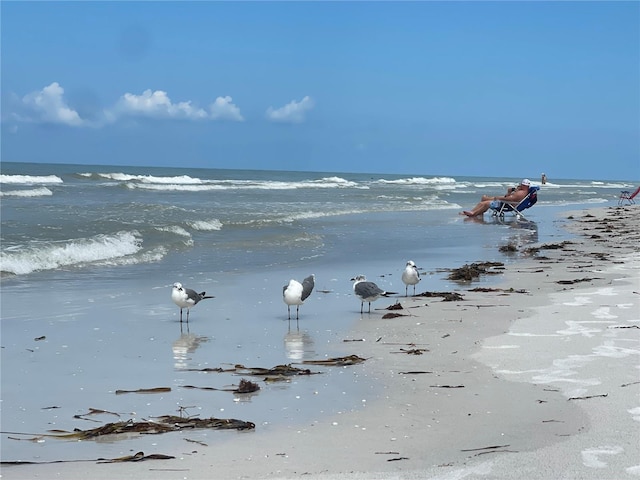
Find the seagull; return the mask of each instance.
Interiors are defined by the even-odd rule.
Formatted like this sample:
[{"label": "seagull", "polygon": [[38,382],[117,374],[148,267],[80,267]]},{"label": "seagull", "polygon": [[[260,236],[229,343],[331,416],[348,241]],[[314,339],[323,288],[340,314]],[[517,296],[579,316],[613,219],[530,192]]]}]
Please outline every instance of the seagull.
[{"label": "seagull", "polygon": [[180,322],[182,322],[182,314],[183,308],[187,309],[186,321],[188,322],[190,309],[203,299],[214,298],[213,296],[206,296],[206,292],[198,293],[191,289],[184,287],[181,283],[177,282],[173,284],[172,289],[171,298],[176,305],[180,307]]},{"label": "seagull", "polygon": [[386,292],[381,289],[374,283],[366,280],[365,275],[358,275],[350,281],[354,281],[353,288],[355,294],[361,301],[361,313],[363,313],[363,306],[364,302],[369,302],[369,312],[370,314],[371,303],[380,297],[392,292]]},{"label": "seagull", "polygon": [[302,283],[299,282],[294,279],[290,280],[288,285],[283,287],[283,301],[287,304],[288,308],[289,319],[291,319],[290,306],[296,305],[296,319],[299,319],[299,308],[310,295],[314,287],[315,281],[315,275],[312,274],[304,279]]},{"label": "seagull", "polygon": [[419,271],[415,264],[412,260],[406,262],[406,267],[402,274],[402,280],[406,287],[405,292],[406,292],[405,296],[408,296],[408,286],[413,284],[414,294],[415,295],[415,287],[421,280]]}]

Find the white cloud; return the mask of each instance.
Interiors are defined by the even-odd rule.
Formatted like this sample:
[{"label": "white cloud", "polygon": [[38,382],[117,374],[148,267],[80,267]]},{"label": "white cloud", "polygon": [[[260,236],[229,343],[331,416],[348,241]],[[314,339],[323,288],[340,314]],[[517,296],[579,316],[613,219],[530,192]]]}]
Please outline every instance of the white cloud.
[{"label": "white cloud", "polygon": [[[195,121],[204,120],[234,121],[241,122],[245,120],[238,106],[234,104],[232,96],[219,96],[206,108],[200,108],[190,101],[174,102],[165,91],[147,89],[139,95],[128,93],[123,94],[114,105],[101,111],[99,115],[92,118],[84,118],[73,108],[68,105],[64,97],[64,89],[56,81],[40,90],[32,92],[23,97],[13,96],[15,109],[6,117],[18,122],[52,123],[77,127],[80,126],[101,127],[127,117],[144,117],[154,119],[179,119]],[[291,123],[301,123],[305,121],[307,113],[314,107],[314,102],[308,95],[298,101],[294,100],[279,108],[269,107],[266,112],[267,119],[274,122]]]},{"label": "white cloud", "polygon": [[232,97],[228,96],[223,97],[217,97],[215,101],[210,106],[210,114],[212,119],[225,119],[237,121],[243,121],[244,119],[240,112],[240,109],[232,103]]},{"label": "white cloud", "polygon": [[56,81],[40,90],[30,93],[22,98],[22,105],[26,110],[25,116],[18,117],[25,121],[38,121],[47,123],[62,124],[72,126],[82,126],[86,123],[75,110],[68,106],[63,98],[64,90]]},{"label": "white cloud", "polygon": [[149,88],[140,95],[136,95],[131,93],[125,93],[119,100],[116,108],[117,114],[132,115],[137,115],[155,118],[168,118],[189,119],[194,120],[207,118],[207,114],[205,110],[193,106],[190,101],[173,103],[165,91],[157,90],[152,92]]},{"label": "white cloud", "polygon": [[266,115],[268,119],[275,122],[292,123],[302,123],[305,119],[306,112],[312,109],[314,105],[314,101],[309,96],[305,96],[299,103],[294,100],[282,107],[277,109],[270,107],[266,110]]},{"label": "white cloud", "polygon": [[86,126],[99,127],[115,122],[124,117],[145,117],[153,119],[214,120],[223,120],[240,121],[244,120],[239,108],[234,104],[230,96],[218,97],[210,106],[208,111],[193,105],[191,101],[186,101],[174,103],[165,91],[147,89],[142,94],[124,93],[113,107],[103,110],[99,120],[83,119],[77,111],[68,106],[64,97],[64,90],[56,81],[41,90],[27,94],[23,98],[15,97],[16,109],[9,117],[18,122],[51,123],[73,126]]}]

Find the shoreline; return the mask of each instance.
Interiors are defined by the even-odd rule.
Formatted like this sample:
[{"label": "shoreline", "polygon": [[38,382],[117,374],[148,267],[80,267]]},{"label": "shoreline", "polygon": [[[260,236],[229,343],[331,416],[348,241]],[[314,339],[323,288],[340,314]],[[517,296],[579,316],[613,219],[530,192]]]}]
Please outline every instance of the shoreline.
[{"label": "shoreline", "polygon": [[[92,478],[180,479],[221,478],[297,478],[301,475],[312,479],[409,478],[636,478],[640,475],[639,437],[638,376],[638,241],[639,223],[633,207],[602,207],[571,213],[570,231],[579,236],[560,249],[540,250],[537,258],[522,259],[506,267],[502,281],[488,292],[470,292],[464,283],[457,289],[465,299],[457,302],[442,302],[440,298],[400,297],[404,316],[384,321],[380,310],[397,299],[378,300],[371,315],[364,315],[347,337],[364,341],[343,343],[344,355],[357,354],[368,359],[361,367],[345,367],[344,373],[376,382],[383,388],[363,400],[363,408],[302,425],[276,429],[231,435],[209,447],[186,444],[179,455],[173,460],[95,466],[92,462],[38,465],[2,466],[2,478],[85,478],[90,467]],[[570,365],[561,379],[553,368],[556,353],[567,363],[581,355],[587,377],[579,384],[574,381],[576,365]],[[615,369],[585,357],[604,348],[601,358],[616,361]],[[594,294],[606,299],[606,306],[593,305]],[[603,429],[627,438],[618,441],[603,434]],[[560,286],[557,281],[581,281]],[[575,395],[585,400],[567,400]]]}]

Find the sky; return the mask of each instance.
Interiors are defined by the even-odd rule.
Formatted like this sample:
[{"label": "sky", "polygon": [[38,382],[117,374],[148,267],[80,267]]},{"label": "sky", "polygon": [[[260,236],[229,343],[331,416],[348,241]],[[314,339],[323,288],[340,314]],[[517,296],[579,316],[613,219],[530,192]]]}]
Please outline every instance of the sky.
[{"label": "sky", "polygon": [[640,180],[640,2],[593,1],[537,2],[502,1],[404,2],[206,2],[105,2],[5,1],[0,2],[1,70],[1,160],[22,162],[384,173],[463,176],[533,176],[545,172],[550,179]]}]

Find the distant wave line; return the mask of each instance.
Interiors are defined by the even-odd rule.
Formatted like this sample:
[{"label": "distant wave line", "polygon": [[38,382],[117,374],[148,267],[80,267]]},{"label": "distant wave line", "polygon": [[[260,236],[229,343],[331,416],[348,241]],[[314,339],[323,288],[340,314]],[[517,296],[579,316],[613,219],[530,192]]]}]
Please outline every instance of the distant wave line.
[{"label": "distant wave line", "polygon": [[0,183],[9,184],[59,184],[63,183],[63,180],[59,177],[55,175],[42,176],[22,175],[16,175],[0,174]]},{"label": "distant wave line", "polygon": [[181,185],[186,184],[200,184],[204,183],[201,179],[192,177],[185,175],[180,176],[162,177],[147,175],[136,175],[121,173],[79,173],[79,177],[92,178],[97,177],[97,178],[117,181],[122,182],[137,181],[142,183],[155,184],[177,184]]},{"label": "distant wave line", "polygon": [[314,189],[348,188],[369,189],[368,186],[359,184],[356,182],[343,181],[345,182],[318,180],[320,181],[287,182],[267,181],[260,182],[258,181],[216,181],[216,183],[186,184],[151,184],[127,183],[126,186],[132,189],[137,189],[159,191],[180,191],[193,192],[219,190],[281,190]]},{"label": "distant wave line", "polygon": [[50,196],[54,193],[49,189],[45,187],[40,187],[40,188],[20,190],[12,190],[8,191],[0,192],[0,197],[8,196],[21,197],[31,197]]},{"label": "distant wave line", "polygon": [[172,176],[162,177],[146,175],[136,175],[121,173],[82,173],[78,176],[84,177],[104,179],[127,183],[127,187],[153,190],[184,191],[204,191],[218,189],[258,189],[283,190],[313,188],[350,188],[369,189],[373,185],[384,185],[430,187],[437,189],[447,189],[458,188],[468,184],[458,182],[453,177],[409,177],[390,180],[382,178],[375,180],[358,182],[335,176],[295,181],[262,180],[242,179],[205,179],[186,176]]},{"label": "distant wave line", "polygon": [[[460,181],[452,177],[429,177],[419,176],[390,179],[381,178],[367,181],[353,181],[337,176],[329,176],[318,179],[311,179],[295,181],[237,179],[205,179],[186,175],[176,176],[159,176],[135,174],[129,174],[121,172],[103,173],[79,173],[78,176],[86,178],[94,178],[119,182],[128,182],[127,187],[146,189],[158,191],[203,191],[233,189],[250,189],[283,190],[314,188],[351,188],[368,189],[375,185],[383,185],[417,187],[426,187],[438,190],[449,190],[465,188],[505,188],[518,182],[516,178],[513,182],[503,181],[474,181],[464,180]],[[543,188],[555,189],[560,188],[631,188],[626,183],[590,181],[585,183],[567,184],[558,184],[548,181]]]},{"label": "distant wave line", "polygon": [[430,186],[439,185],[453,185],[457,183],[456,179],[449,177],[435,177],[431,178],[423,177],[412,177],[410,178],[404,178],[392,180],[380,179],[375,182],[378,183],[384,184],[403,185]]}]

